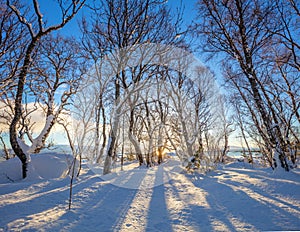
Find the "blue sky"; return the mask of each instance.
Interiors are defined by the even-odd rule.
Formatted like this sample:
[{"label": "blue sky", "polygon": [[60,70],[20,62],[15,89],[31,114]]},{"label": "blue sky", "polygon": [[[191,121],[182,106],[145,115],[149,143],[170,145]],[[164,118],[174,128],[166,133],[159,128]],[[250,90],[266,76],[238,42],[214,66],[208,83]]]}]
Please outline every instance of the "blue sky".
[{"label": "blue sky", "polygon": [[[182,2],[182,4],[185,10],[183,15],[184,19],[184,24],[186,24],[190,23],[195,16],[196,14],[195,4],[198,0],[168,0],[167,4],[168,4],[170,8],[174,10],[174,12],[176,12],[176,8],[180,7]],[[60,18],[59,10],[58,6],[54,0],[50,0],[46,1],[40,1],[40,9],[44,17],[49,24],[50,25],[54,23],[58,23]],[[63,34],[77,36],[79,32],[78,23],[78,22],[81,18],[84,15],[88,15],[88,9],[84,8],[82,8],[78,15],[76,15],[74,19],[65,26],[61,31]],[[90,0],[87,1],[90,2]]]}]

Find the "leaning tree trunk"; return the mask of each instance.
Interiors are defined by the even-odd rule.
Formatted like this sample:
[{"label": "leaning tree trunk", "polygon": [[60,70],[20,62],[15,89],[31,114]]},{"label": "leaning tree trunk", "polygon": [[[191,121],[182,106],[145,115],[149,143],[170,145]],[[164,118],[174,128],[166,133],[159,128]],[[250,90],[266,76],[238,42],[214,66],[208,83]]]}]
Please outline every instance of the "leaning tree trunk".
[{"label": "leaning tree trunk", "polygon": [[128,132],[130,142],[132,143],[135,149],[135,151],[139,161],[139,165],[142,165],[144,162],[143,158],[142,153],[139,142],[138,142],[133,133],[134,121],[134,110],[131,110],[130,115],[129,130],[129,134]]},{"label": "leaning tree trunk", "polygon": [[105,159],[103,173],[103,175],[109,174],[111,171],[112,158],[113,156],[114,148],[116,141],[116,136],[113,131],[113,129],[112,128],[108,141],[107,149],[108,147],[107,153]]},{"label": "leaning tree trunk", "polygon": [[109,136],[108,141],[107,147],[105,160],[104,162],[103,175],[105,175],[111,172],[111,167],[113,154],[117,139],[117,132],[119,125],[119,121],[121,112],[120,99],[120,86],[118,77],[117,75],[115,82],[115,111],[113,115],[112,121],[112,125]]},{"label": "leaning tree trunk", "polygon": [[22,164],[22,177],[26,179],[27,173],[27,156],[23,150],[20,146],[18,142],[17,135],[17,130],[18,124],[22,115],[22,98],[26,80],[26,76],[28,72],[29,67],[31,58],[31,54],[39,39],[40,38],[36,38],[31,41],[31,42],[27,48],[24,60],[18,79],[17,94],[16,92],[15,103],[14,116],[12,121],[10,125],[10,140],[11,146],[15,154],[20,160]]},{"label": "leaning tree trunk", "polygon": [[[103,120],[102,133],[103,139],[102,144],[100,149],[99,154],[98,153],[99,141],[97,141],[98,145],[97,150],[97,155],[98,154],[97,158],[96,162],[99,163],[100,163],[101,159],[102,159],[106,143],[107,138],[106,133],[106,119],[105,110],[102,104],[101,103],[102,120]],[[95,139],[98,140],[99,140],[100,136],[97,133],[98,137]],[[97,130],[99,130],[99,123],[98,121]]]},{"label": "leaning tree trunk", "polygon": [[52,115],[54,114],[49,114],[46,119],[46,122],[44,127],[40,134],[34,140],[33,138],[32,144],[29,150],[30,153],[37,154],[45,147],[46,140],[48,137],[50,133],[52,128],[54,125],[56,120],[56,116]]},{"label": "leaning tree trunk", "polygon": [[81,2],[79,1],[73,1],[71,7],[64,11],[62,4],[61,9],[63,14],[61,23],[56,25],[51,26],[44,29],[43,16],[40,11],[38,1],[33,1],[34,10],[37,21],[38,29],[37,33],[34,32],[33,25],[27,21],[25,17],[23,17],[18,9],[13,5],[11,5],[9,0],[7,2],[7,6],[15,13],[18,18],[19,22],[27,27],[31,36],[31,40],[25,52],[24,61],[19,73],[18,80],[17,91],[15,99],[15,103],[14,116],[10,125],[10,141],[12,148],[17,156],[18,156],[22,163],[22,175],[25,179],[27,175],[27,156],[21,147],[18,142],[17,133],[17,129],[20,119],[22,115],[22,101],[23,93],[26,81],[26,78],[31,61],[33,51],[40,39],[51,32],[62,28],[74,17],[84,4],[85,0]]},{"label": "leaning tree trunk", "polygon": [[141,150],[139,143],[135,137],[130,131],[129,133],[129,139],[130,141],[133,145],[135,149],[135,151],[139,161],[139,162],[140,167],[144,162]]},{"label": "leaning tree trunk", "polygon": [[228,150],[228,141],[229,143],[228,138],[229,140],[228,135],[225,131],[224,138],[224,145],[223,149],[221,153],[221,162],[223,163],[225,162],[225,158]]},{"label": "leaning tree trunk", "polygon": [[[287,172],[289,168],[286,164],[286,158],[282,148],[283,144],[282,143],[282,139],[280,135],[280,129],[276,127],[275,134],[272,128],[273,127],[272,120],[269,118],[267,110],[265,109],[265,105],[262,96],[259,91],[259,86],[261,89],[264,93],[264,88],[260,83],[255,71],[253,63],[252,55],[250,51],[246,33],[246,28],[245,24],[243,11],[241,3],[237,1],[236,4],[239,15],[239,32],[241,36],[241,42],[244,55],[244,59],[239,59],[239,62],[242,69],[248,80],[253,96],[255,104],[262,118],[263,123],[267,131],[268,135],[271,139],[272,144],[271,145],[276,147],[277,152],[281,153],[280,159],[281,165]],[[269,110],[273,113],[272,105],[268,104]]]}]

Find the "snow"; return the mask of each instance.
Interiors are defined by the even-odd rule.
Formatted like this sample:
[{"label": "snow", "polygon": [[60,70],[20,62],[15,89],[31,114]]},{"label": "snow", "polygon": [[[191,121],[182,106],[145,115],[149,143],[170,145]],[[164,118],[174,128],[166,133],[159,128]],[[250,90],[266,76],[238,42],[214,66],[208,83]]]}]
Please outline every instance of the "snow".
[{"label": "snow", "polygon": [[28,153],[33,153],[37,147],[41,145],[43,143],[42,141],[45,134],[47,134],[51,127],[51,125],[55,119],[55,117],[54,115],[51,115],[47,116],[45,125],[44,126],[44,127],[38,136],[34,139],[30,148],[28,151]]},{"label": "snow", "polygon": [[[171,177],[181,174],[184,170],[181,166],[181,162],[177,159],[170,159],[165,161],[164,165],[155,166],[150,168],[143,166],[140,167],[138,162],[135,162],[124,165],[122,173],[119,166],[114,168],[114,172],[110,173],[106,175],[100,175],[103,173],[102,168],[94,164],[88,164],[89,169],[93,171],[95,174],[99,174],[99,176],[102,180],[106,181],[115,186],[131,189],[151,189],[157,186],[159,186],[170,181]],[[147,179],[150,181],[145,181]]]},{"label": "snow", "polygon": [[73,159],[70,155],[64,155],[53,153],[49,154],[41,154],[31,155],[31,162],[28,163],[28,173],[27,171],[28,176],[26,180],[22,180],[21,161],[16,157],[0,163],[0,184],[13,182],[14,183],[32,181],[47,179],[59,178],[66,177],[71,163]]},{"label": "snow", "polygon": [[18,145],[19,145],[25,154],[27,159],[27,162],[30,162],[31,160],[30,154],[28,152],[30,148],[22,139],[18,138],[17,139]]},{"label": "snow", "polygon": [[70,178],[66,176],[72,157],[56,154],[31,155],[31,161],[36,173],[35,178],[21,180],[20,161],[14,159],[0,163],[0,231],[265,231],[300,230],[300,169],[294,169],[290,172],[275,172],[268,168],[255,168],[241,162],[236,162],[223,166],[219,165],[216,170],[205,175],[196,173],[186,174],[180,166],[179,161],[175,158],[165,161],[162,165],[149,168],[138,167],[137,163],[127,164],[124,168],[124,172],[115,167],[116,172],[105,176],[101,175],[101,168],[93,165],[84,164],[81,175],[74,181],[72,207],[68,211],[68,202]]}]

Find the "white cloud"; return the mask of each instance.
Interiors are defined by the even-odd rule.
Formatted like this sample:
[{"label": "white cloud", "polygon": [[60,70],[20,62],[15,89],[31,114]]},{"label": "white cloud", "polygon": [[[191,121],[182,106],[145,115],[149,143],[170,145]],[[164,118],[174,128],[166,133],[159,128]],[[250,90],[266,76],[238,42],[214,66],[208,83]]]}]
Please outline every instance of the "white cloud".
[{"label": "white cloud", "polygon": [[[26,106],[27,110],[32,112],[30,115],[30,120],[31,124],[33,124],[32,130],[34,134],[39,134],[45,126],[46,120],[45,106],[32,103],[28,103]],[[9,130],[9,126],[10,122],[5,118],[9,117],[12,113],[9,107],[4,104],[6,103],[0,102],[0,131],[7,133]],[[64,134],[64,129],[61,125],[55,124],[51,131],[52,137],[56,138],[55,137],[56,132],[57,133]],[[70,114],[63,114],[59,117],[62,117],[64,121],[68,122],[71,126],[72,124],[73,119]]]}]

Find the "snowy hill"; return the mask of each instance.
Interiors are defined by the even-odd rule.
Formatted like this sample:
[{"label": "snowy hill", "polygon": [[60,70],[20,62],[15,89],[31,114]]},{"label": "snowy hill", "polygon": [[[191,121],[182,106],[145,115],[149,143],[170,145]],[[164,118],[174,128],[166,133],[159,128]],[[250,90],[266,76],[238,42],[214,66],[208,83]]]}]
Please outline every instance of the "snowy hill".
[{"label": "snowy hill", "polygon": [[255,169],[243,163],[232,163],[225,166],[220,166],[217,170],[206,175],[184,173],[176,160],[169,160],[162,165],[149,168],[140,168],[133,164],[124,171],[102,176],[99,167],[84,165],[82,173],[74,184],[72,209],[68,211],[68,201],[70,180],[66,175],[70,159],[64,155],[55,155],[45,154],[31,157],[37,174],[34,179],[18,180],[19,167],[15,168],[18,160],[11,160],[0,163],[0,231],[242,231],[283,230],[300,230],[300,170],[295,168],[291,173],[275,172],[268,168]]}]

